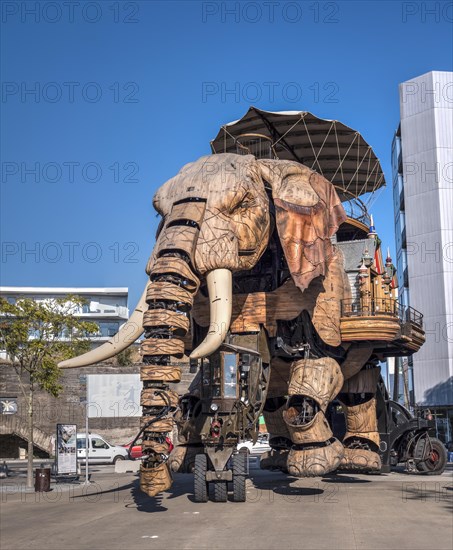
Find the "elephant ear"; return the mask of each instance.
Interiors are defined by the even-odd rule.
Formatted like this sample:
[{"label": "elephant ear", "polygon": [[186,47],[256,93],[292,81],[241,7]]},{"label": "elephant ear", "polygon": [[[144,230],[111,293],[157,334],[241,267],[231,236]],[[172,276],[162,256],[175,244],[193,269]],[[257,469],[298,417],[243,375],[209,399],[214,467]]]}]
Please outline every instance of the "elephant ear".
[{"label": "elephant ear", "polygon": [[276,213],[276,225],[285,256],[294,282],[302,291],[306,289],[312,280],[320,275],[325,276],[329,264],[334,252],[332,243],[330,239],[347,217],[340,200],[333,185],[321,175],[296,162],[280,160],[261,160],[259,162],[263,179],[271,186]]}]

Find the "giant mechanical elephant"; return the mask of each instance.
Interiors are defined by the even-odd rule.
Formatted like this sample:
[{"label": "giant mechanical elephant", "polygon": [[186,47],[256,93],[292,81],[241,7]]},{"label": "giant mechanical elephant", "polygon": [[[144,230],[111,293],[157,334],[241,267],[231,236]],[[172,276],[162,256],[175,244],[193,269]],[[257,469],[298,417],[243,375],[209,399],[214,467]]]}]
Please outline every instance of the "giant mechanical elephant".
[{"label": "giant mechanical elephant", "polygon": [[[64,362],[61,367],[88,365],[115,355],[136,340],[143,332],[141,378],[144,384],[141,396],[143,445],[147,457],[142,463],[141,488],[151,496],[169,486],[167,433],[171,432],[175,415],[181,427],[180,396],[168,385],[180,381],[182,357],[189,355],[193,363],[210,356],[227,343],[254,349],[267,368],[265,393],[262,409],[271,438],[272,451],[262,459],[262,467],[278,467],[294,476],[323,475],[340,467],[379,470],[380,466],[375,394],[379,371],[370,346],[342,343],[340,328],[340,302],[350,297],[350,285],[344,269],[342,254],[333,243],[333,237],[346,215],[333,185],[319,174],[296,162],[281,160],[257,160],[254,156],[226,153],[204,157],[187,165],[157,191],[152,204],[162,217],[155,246],[146,269],[150,280],[130,320],[110,342],[80,357]],[[199,452],[197,433],[182,429],[183,446],[177,447],[171,463],[174,470],[187,468],[189,455]],[[343,405],[347,421],[347,430],[342,443],[333,436],[327,417],[329,403],[337,396]],[[199,390],[195,382],[185,404],[196,401]]]}]

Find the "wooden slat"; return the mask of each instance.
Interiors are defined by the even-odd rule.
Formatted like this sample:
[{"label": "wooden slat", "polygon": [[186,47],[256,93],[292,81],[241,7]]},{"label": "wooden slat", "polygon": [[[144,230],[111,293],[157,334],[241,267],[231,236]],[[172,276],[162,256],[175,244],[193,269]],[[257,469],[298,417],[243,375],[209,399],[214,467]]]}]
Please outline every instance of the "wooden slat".
[{"label": "wooden slat", "polygon": [[184,344],[182,340],[178,339],[167,339],[151,338],[147,338],[141,343],[142,355],[147,356],[168,355],[178,357],[182,357],[184,353]]},{"label": "wooden slat", "polygon": [[174,284],[166,282],[153,282],[148,285],[146,298],[147,303],[163,300],[167,300],[181,303],[186,305],[190,308],[193,303],[193,297],[190,292]]},{"label": "wooden slat", "polygon": [[172,333],[183,337],[187,332],[190,325],[190,321],[188,317],[182,313],[174,312],[169,310],[159,309],[153,309],[144,312],[143,319],[143,327],[147,328],[156,327],[168,327]]},{"label": "wooden slat", "polygon": [[156,259],[153,263],[149,273],[151,277],[161,275],[175,275],[184,279],[185,279],[186,283],[185,289],[192,293],[196,293],[199,286],[199,280],[185,261],[180,258],[171,256],[163,256],[163,257]]},{"label": "wooden slat", "polygon": [[398,334],[400,329],[399,320],[397,317],[389,316],[376,316],[366,317],[345,317],[341,318],[340,326],[341,330],[341,337],[343,341],[385,341],[390,342],[394,340]]},{"label": "wooden slat", "polygon": [[143,389],[141,393],[141,398],[140,403],[142,406],[153,407],[157,407],[161,406],[164,407],[168,405],[174,408],[178,406],[179,402],[179,397],[177,393],[173,391],[169,390],[165,390],[164,396],[160,390],[155,390],[153,387],[148,389]]},{"label": "wooden slat", "polygon": [[[155,432],[160,433],[165,433],[173,431],[173,418],[164,418],[157,421],[150,425],[146,430],[147,431]],[[140,424],[142,428],[147,425],[147,424],[152,418],[148,416],[144,416],[146,417],[141,417],[141,421]]]},{"label": "wooden slat", "polygon": [[180,220],[190,220],[196,222],[200,226],[202,222],[206,206],[206,202],[183,202],[178,204],[174,204],[170,215],[166,221],[166,226],[172,222]]},{"label": "wooden slat", "polygon": [[176,383],[180,382],[181,378],[181,368],[173,366],[151,365],[142,365],[140,369],[140,377],[142,381],[156,381],[170,383]]},{"label": "wooden slat", "polygon": [[167,226],[162,232],[156,245],[159,254],[164,251],[177,250],[184,251],[193,261],[193,255],[196,244],[199,231],[198,229],[188,226],[175,226],[168,228]]}]

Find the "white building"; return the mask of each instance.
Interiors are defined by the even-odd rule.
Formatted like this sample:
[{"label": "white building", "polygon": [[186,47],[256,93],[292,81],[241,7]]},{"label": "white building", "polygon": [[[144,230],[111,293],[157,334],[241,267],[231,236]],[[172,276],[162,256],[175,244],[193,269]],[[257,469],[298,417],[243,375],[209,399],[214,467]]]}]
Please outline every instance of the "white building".
[{"label": "white building", "polygon": [[413,384],[415,403],[433,408],[440,407],[438,417],[444,424],[446,438],[453,439],[451,422],[453,417],[453,73],[434,71],[399,84],[401,124],[394,137],[392,151],[393,189],[396,233],[397,263],[401,301],[423,313],[426,344],[410,359],[409,372],[413,367]]},{"label": "white building", "polygon": [[0,286],[0,295],[12,303],[21,298],[32,298],[38,301],[43,301],[72,294],[84,298],[87,302],[76,315],[87,321],[94,322],[99,326],[99,333],[90,337],[94,346],[101,344],[116,334],[120,327],[129,318],[128,301],[128,287],[103,288],[95,287],[91,288],[51,287],[30,287]]}]

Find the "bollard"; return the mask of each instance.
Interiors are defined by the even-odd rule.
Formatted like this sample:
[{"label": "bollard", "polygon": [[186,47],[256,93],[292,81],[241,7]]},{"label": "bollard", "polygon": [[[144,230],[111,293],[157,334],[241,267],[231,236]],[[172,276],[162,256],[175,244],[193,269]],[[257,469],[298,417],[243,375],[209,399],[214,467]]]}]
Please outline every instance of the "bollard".
[{"label": "bollard", "polygon": [[35,471],[35,492],[50,492],[50,468],[37,468]]}]

